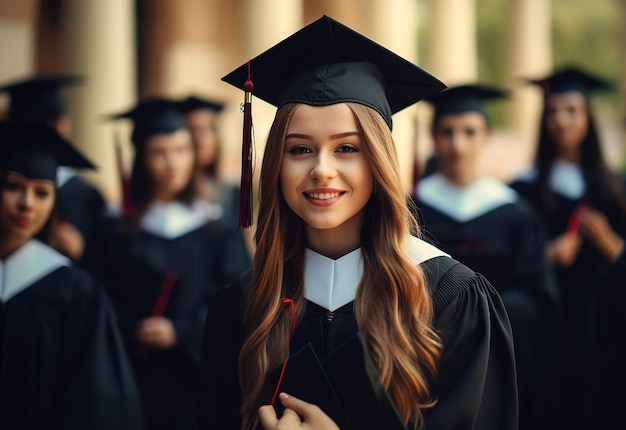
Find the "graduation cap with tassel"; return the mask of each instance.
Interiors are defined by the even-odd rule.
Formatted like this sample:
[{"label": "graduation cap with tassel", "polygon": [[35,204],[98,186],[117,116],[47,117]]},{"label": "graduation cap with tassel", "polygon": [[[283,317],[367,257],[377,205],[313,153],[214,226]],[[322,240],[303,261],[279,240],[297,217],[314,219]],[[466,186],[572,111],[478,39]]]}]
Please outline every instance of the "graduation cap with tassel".
[{"label": "graduation cap with tassel", "polygon": [[302,103],[317,106],[346,102],[359,103],[370,107],[380,114],[391,130],[393,114],[445,88],[445,84],[414,64],[328,16],[323,16],[239,67],[221,79],[226,82],[244,91],[243,115],[242,172],[240,209],[240,226],[247,227],[252,224],[252,171],[253,149],[251,100],[253,95],[279,108],[287,103]]}]

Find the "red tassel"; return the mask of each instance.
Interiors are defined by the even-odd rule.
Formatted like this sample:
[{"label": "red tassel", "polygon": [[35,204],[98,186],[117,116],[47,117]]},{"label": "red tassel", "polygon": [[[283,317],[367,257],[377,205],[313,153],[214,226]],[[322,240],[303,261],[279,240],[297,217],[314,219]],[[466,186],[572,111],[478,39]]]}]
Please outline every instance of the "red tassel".
[{"label": "red tassel", "polygon": [[251,80],[250,71],[250,61],[248,61],[248,77],[244,84],[244,95],[243,112],[244,116],[243,125],[242,154],[242,168],[240,194],[239,209],[239,226],[246,229],[252,225],[252,184],[253,168],[252,164],[253,156],[253,130],[251,104],[252,94],[254,86]]},{"label": "red tassel", "polygon": [[124,169],[121,144],[118,131],[115,131],[115,139],[116,159],[122,190],[122,217],[126,219],[131,218],[135,215],[135,210],[130,191],[130,182],[128,176],[124,173]]},{"label": "red tassel", "polygon": [[169,270],[166,274],[158,293],[157,297],[153,306],[152,312],[151,314],[153,317],[158,316],[163,316],[166,308],[169,301],[170,296],[177,279],[177,275],[175,271]]}]

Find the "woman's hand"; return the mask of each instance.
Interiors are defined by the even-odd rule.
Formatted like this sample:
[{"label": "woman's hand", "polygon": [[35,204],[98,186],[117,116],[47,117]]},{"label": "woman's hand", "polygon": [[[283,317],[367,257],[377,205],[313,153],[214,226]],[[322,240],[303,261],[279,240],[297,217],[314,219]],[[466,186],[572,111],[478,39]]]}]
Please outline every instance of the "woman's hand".
[{"label": "woman's hand", "polygon": [[82,257],[84,250],[84,240],[80,231],[70,223],[65,221],[56,221],[52,228],[49,240],[50,246],[74,261],[78,261]]},{"label": "woman's hand", "polygon": [[140,322],[137,331],[137,339],[140,344],[155,348],[166,349],[171,348],[177,344],[177,336],[173,325],[171,321],[164,317],[151,317],[145,319]]},{"label": "woman's hand", "polygon": [[578,235],[572,235],[564,234],[548,242],[546,248],[546,252],[548,259],[553,265],[563,267],[568,267],[572,265],[577,258],[581,243],[581,241]]},{"label": "woman's hand", "polygon": [[318,406],[303,401],[285,393],[281,393],[279,397],[285,409],[284,413],[280,419],[277,418],[273,405],[268,405],[262,406],[259,410],[259,418],[265,430],[289,430],[296,429],[319,430],[339,430],[339,428]]},{"label": "woman's hand", "polygon": [[581,231],[596,248],[607,258],[611,261],[615,261],[620,256],[624,249],[624,241],[612,228],[606,216],[602,213],[593,209],[589,209],[582,218],[580,227]]}]

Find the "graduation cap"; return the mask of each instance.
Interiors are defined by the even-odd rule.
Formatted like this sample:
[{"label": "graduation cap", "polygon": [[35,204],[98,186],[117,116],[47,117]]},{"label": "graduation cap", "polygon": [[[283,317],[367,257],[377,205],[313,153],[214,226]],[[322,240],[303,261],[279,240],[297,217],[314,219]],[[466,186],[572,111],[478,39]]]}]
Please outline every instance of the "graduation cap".
[{"label": "graduation cap", "polygon": [[489,118],[485,109],[485,102],[490,100],[501,99],[508,96],[508,92],[502,89],[482,84],[474,84],[472,85],[462,85],[449,88],[441,92],[428,97],[425,101],[431,103],[435,109],[434,118],[435,120],[442,116],[452,114],[458,114],[466,112],[478,112],[488,119]]},{"label": "graduation cap", "polygon": [[576,66],[569,66],[560,69],[554,73],[542,78],[534,79],[527,79],[527,82],[540,86],[546,94],[556,94],[573,91],[579,92],[588,98],[591,92],[598,90],[612,90],[612,84],[606,80],[592,74]]},{"label": "graduation cap", "polygon": [[[287,363],[282,379],[280,377],[280,368],[270,373],[269,380],[274,386],[280,380],[279,390],[286,392],[303,400],[317,405],[342,429],[355,429],[370,428],[392,430],[407,430],[406,426],[390,396],[380,381],[379,375],[368,352],[362,336],[358,332],[324,360],[319,359],[310,343],[292,355]],[[280,417],[284,409],[278,402],[273,405]]]},{"label": "graduation cap", "polygon": [[196,95],[191,95],[185,99],[180,102],[180,110],[185,114],[198,110],[208,110],[217,113],[221,112],[223,109],[225,104],[224,103],[195,96]]},{"label": "graduation cap", "polygon": [[393,114],[445,88],[443,83],[417,66],[357,32],[327,16],[323,16],[239,67],[221,79],[226,82],[244,91],[244,134],[241,197],[240,206],[240,226],[250,226],[251,210],[246,203],[251,200],[251,159],[250,129],[252,124],[250,107],[251,93],[263,100],[279,108],[286,103],[300,103],[317,106],[322,106],[345,102],[359,103],[375,109],[383,118],[391,130]]},{"label": "graduation cap", "polygon": [[169,134],[182,129],[186,128],[184,116],[180,110],[180,103],[174,100],[154,97],[142,100],[135,106],[127,111],[106,116],[111,120],[124,119],[129,119],[133,121],[134,125],[131,140],[135,146],[142,145],[149,136],[160,134]]},{"label": "graduation cap", "polygon": [[63,75],[43,75],[19,81],[0,87],[0,91],[4,91],[8,93],[10,97],[9,107],[7,116],[9,120],[27,121],[37,121],[53,119],[66,112],[66,104],[64,98],[61,93],[61,88],[67,86],[80,84],[83,80],[81,76]]},{"label": "graduation cap", "polygon": [[46,124],[29,124],[14,122],[1,122],[0,127],[0,168],[7,170],[14,171],[32,179],[47,179],[55,182],[57,174],[57,167],[62,166],[93,169],[94,165],[87,160],[70,142],[61,136],[50,126]]}]

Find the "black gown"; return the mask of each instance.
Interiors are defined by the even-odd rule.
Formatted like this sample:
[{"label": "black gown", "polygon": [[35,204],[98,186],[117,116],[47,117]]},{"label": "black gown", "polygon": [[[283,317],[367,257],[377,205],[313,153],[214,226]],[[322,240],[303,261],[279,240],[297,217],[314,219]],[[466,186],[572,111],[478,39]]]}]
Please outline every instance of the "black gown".
[{"label": "black gown", "polygon": [[56,203],[57,215],[60,220],[68,222],[78,229],[83,236],[84,244],[83,256],[76,262],[90,270],[99,256],[96,241],[104,222],[106,204],[99,190],[78,176],[74,175],[59,185],[57,192]]},{"label": "black gown", "polygon": [[[425,428],[438,430],[457,429],[517,429],[517,389],[510,323],[500,297],[485,278],[448,257],[435,257],[420,264],[426,274],[436,310],[435,326],[443,341],[443,352],[439,362],[439,373],[434,389],[438,404],[425,415]],[[241,394],[238,383],[237,362],[242,340],[241,324],[245,307],[245,293],[249,280],[249,274],[244,274],[239,280],[218,294],[211,302],[205,330],[202,361],[201,429],[240,429]],[[358,330],[351,302],[337,310],[331,322],[327,319],[328,311],[308,300],[305,314],[295,331],[290,347],[292,355],[300,350],[303,345],[310,344],[319,358],[326,359],[340,346],[354,337]],[[358,408],[361,397],[357,392],[353,397]],[[363,357],[354,357],[355,363]]]},{"label": "black gown", "polygon": [[[576,260],[570,267],[554,267],[562,303],[561,345],[559,345],[562,364],[561,406],[562,426],[553,428],[580,429],[602,426],[602,421],[616,411],[597,413],[612,403],[607,397],[607,387],[612,384],[623,363],[615,363],[612,350],[624,333],[615,335],[615,325],[609,320],[622,311],[614,310],[616,305],[611,290],[611,283],[623,284],[623,277],[616,278],[619,267],[611,264],[591,243],[584,239]],[[583,203],[596,208],[595,196],[587,193],[571,194],[566,187],[573,182],[571,178],[562,185],[555,181],[550,192],[553,202],[553,213],[545,212],[540,204],[540,187],[535,177],[530,173],[516,178],[510,185],[537,208],[543,217],[549,241],[563,234],[572,224],[572,216]],[[607,216],[613,227],[622,237],[626,237],[624,227],[625,220],[617,207],[598,208]],[[617,407],[623,411],[623,404]],[[581,404],[590,405],[581,408]],[[603,428],[615,428],[610,425]]]},{"label": "black gown", "polygon": [[[41,253],[31,260],[27,270],[19,270],[23,279],[22,289],[0,304],[0,429],[49,429],[68,430],[101,429],[142,430],[142,418],[140,397],[131,366],[119,330],[113,307],[102,285],[82,269],[69,263],[54,264],[41,272]],[[2,293],[5,289],[7,280],[19,275],[2,261]],[[35,241],[47,256],[51,255],[59,261],[65,259],[48,247]]]},{"label": "black gown", "polygon": [[[143,230],[131,235],[120,233],[121,220],[111,219],[109,240],[106,246],[105,266],[99,270],[110,289],[110,293],[118,311],[120,322],[133,362],[143,399],[147,429],[197,429],[198,405],[198,385],[202,336],[209,298],[251,266],[251,260],[241,230],[214,223],[200,225],[190,231],[171,237]],[[151,349],[138,346],[135,337],[138,323],[146,317],[161,315],[172,321],[179,343],[172,349]]]},{"label": "black gown", "polygon": [[[513,329],[520,396],[520,429],[537,429],[551,412],[550,400],[554,394],[550,382],[557,361],[547,353],[537,354],[538,350],[549,351],[555,343],[559,308],[559,298],[554,274],[544,254],[546,236],[540,220],[532,207],[512,190],[495,179],[483,178],[462,189],[455,186],[438,173],[418,183],[416,203],[420,222],[425,234],[439,247],[461,262],[485,276],[500,294],[509,315]],[[472,205],[466,212],[462,210],[465,204]]]}]

